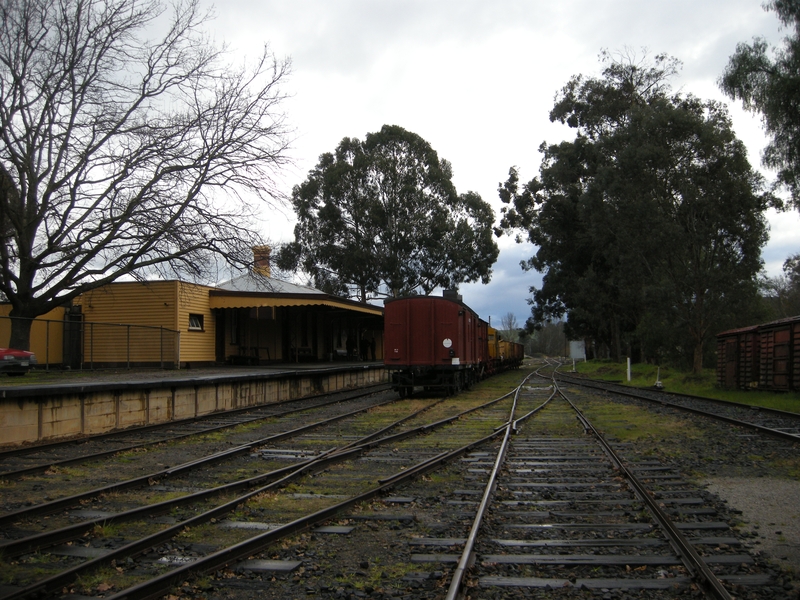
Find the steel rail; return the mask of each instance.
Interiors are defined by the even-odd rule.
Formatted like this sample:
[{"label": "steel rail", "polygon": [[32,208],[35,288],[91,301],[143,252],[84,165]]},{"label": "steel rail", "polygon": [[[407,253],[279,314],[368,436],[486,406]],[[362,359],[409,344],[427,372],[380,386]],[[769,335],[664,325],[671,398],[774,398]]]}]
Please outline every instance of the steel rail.
[{"label": "steel rail", "polygon": [[720,581],[691,544],[649,493],[643,484],[626,466],[608,442],[566,395],[559,388],[559,393],[570,405],[575,411],[587,432],[591,433],[598,442],[642,502],[646,504],[651,513],[667,536],[671,544],[680,557],[682,562],[693,578],[698,582],[702,589],[718,600],[734,600]]},{"label": "steel rail", "polygon": [[50,513],[79,504],[81,500],[92,498],[103,494],[150,485],[166,477],[171,476],[235,456],[250,451],[255,447],[297,435],[306,431],[350,417],[375,407],[381,406],[400,401],[396,398],[365,407],[326,419],[246,443],[242,445],[190,461],[152,473],[83,492],[4,514],[0,514],[0,526],[20,519]]},{"label": "steel rail", "polygon": [[437,402],[417,410],[374,433],[342,447],[326,451],[317,456],[293,465],[281,468],[252,477],[156,503],[135,508],[109,516],[84,521],[55,530],[40,533],[20,539],[0,543],[0,552],[5,556],[15,556],[36,551],[63,542],[79,538],[96,526],[125,522],[145,516],[165,513],[174,508],[213,497],[221,494],[235,492],[282,477],[299,468],[305,467],[326,456],[345,451],[361,442],[365,445],[376,437],[432,408]]},{"label": "steel rail", "polygon": [[[665,400],[650,398],[632,391],[611,388],[601,382],[594,381],[588,382],[582,382],[573,378],[567,378],[571,384],[595,389],[600,389],[607,392],[650,402],[714,419],[776,437],[795,442],[800,441],[800,435],[790,433],[749,422],[687,406],[673,403]],[[730,403],[730,405],[742,410],[751,409],[748,405]],[[699,397],[688,396],[684,397],[704,401],[716,402],[716,400]],[[786,413],[796,420],[800,420],[800,415],[793,413]]]},{"label": "steel rail", "polygon": [[[492,405],[508,397],[511,392],[496,399],[471,408],[456,415],[391,436],[374,440],[377,435],[401,423],[434,406],[437,402],[421,409],[378,431],[368,435],[354,443],[365,442],[357,446],[352,442],[343,447],[330,450],[305,462],[302,466],[294,465],[278,471],[284,472],[292,470],[279,479],[208,511],[103,555],[26,587],[10,595],[4,596],[2,600],[21,600],[32,595],[42,595],[61,588],[73,580],[76,576],[113,561],[138,554],[159,543],[170,539],[188,527],[204,523],[234,510],[249,498],[283,485],[311,471],[318,470],[330,463],[342,460],[376,446],[385,444],[418,433],[425,433],[433,428],[443,426],[464,415]],[[434,464],[430,459],[401,473],[400,481],[410,476],[430,470],[442,461],[459,455],[496,434],[468,445],[458,450],[440,455]],[[164,512],[166,503],[184,500],[187,496],[174,500],[122,513],[118,517],[132,513],[139,517],[145,509],[157,506]],[[68,528],[73,539],[77,530],[84,531],[89,524],[85,522]],[[249,482],[275,474],[274,472],[244,481]],[[390,486],[397,482],[394,476],[392,483],[385,483],[382,487]],[[108,523],[112,519],[106,518],[97,521]]]},{"label": "steel rail", "polygon": [[435,461],[427,460],[416,466],[399,472],[386,483],[332,506],[296,520],[281,527],[259,535],[175,569],[161,576],[122,591],[104,600],[148,600],[157,598],[165,593],[173,586],[191,575],[213,572],[264,550],[271,544],[283,538],[303,531],[313,526],[329,520],[338,514],[362,502],[369,500],[389,491],[396,485],[432,470],[448,461],[463,455],[473,449],[489,442],[499,436],[499,432],[494,432],[457,449],[443,454]]},{"label": "steel rail", "polygon": [[[280,479],[220,506],[118,549],[27,587],[3,598],[3,600],[17,600],[59,589],[78,575],[114,560],[137,554],[156,544],[171,538],[188,526],[194,526],[231,511],[250,497],[280,486],[312,470],[322,468],[326,464],[361,453],[374,446],[396,441],[399,435],[405,436],[413,435],[414,430],[374,441],[375,433],[365,436],[366,444],[347,449],[341,448],[328,451],[323,458],[317,457],[306,464]],[[357,503],[375,496],[394,485],[411,477],[431,470],[443,462],[466,453],[472,448],[496,437],[496,432],[458,449],[424,461],[419,465],[403,471],[378,487],[354,498],[295,521],[285,526],[218,552],[168,573],[161,577],[135,587],[146,586],[157,580],[173,582],[182,577],[185,570],[192,570],[198,565],[204,564],[207,559],[212,560],[206,572],[220,567],[214,557],[227,557],[231,563],[263,548],[253,548],[250,542],[255,539],[266,540],[265,546],[272,542],[271,534],[282,531],[284,536],[300,531],[314,524],[328,519],[336,513]],[[415,428],[420,433],[425,433],[435,426],[442,426],[465,414],[490,406],[508,397],[512,392],[499,398],[466,410],[453,417]],[[240,546],[246,549],[240,554],[234,554],[235,558],[230,558],[232,549]],[[411,417],[405,417],[400,421],[404,421]]]},{"label": "steel rail", "polygon": [[495,430],[498,434],[503,431],[503,438],[492,470],[486,485],[469,534],[457,566],[452,576],[445,600],[455,600],[460,593],[467,570],[474,564],[474,547],[483,519],[495,492],[498,474],[504,463],[510,443],[510,436],[516,431],[518,422],[529,417],[542,408],[549,402],[552,396],[536,409],[528,413],[521,419],[514,419],[520,392],[523,386],[534,373],[530,373],[516,389],[508,420],[504,426]]},{"label": "steel rail", "polygon": [[[0,471],[0,478],[14,478],[39,472],[43,472],[51,468],[65,466],[157,444],[183,439],[188,437],[210,433],[265,419],[274,418],[342,402],[342,398],[330,400],[313,406],[300,407],[233,423],[224,424],[160,439],[147,441],[76,457],[48,462],[10,471]],[[102,437],[118,436],[152,430],[165,429],[171,426],[181,426],[242,412],[251,412],[291,402],[297,402],[297,400],[286,400],[279,402],[225,412],[216,412],[209,415],[154,425],[137,427],[64,442],[59,442],[0,453],[0,461],[6,457],[30,454],[40,451],[94,441]],[[379,390],[372,389],[343,399],[352,400],[374,393]],[[390,389],[388,385],[370,387]]]},{"label": "steel rail", "polygon": [[700,396],[661,389],[655,389],[651,390],[637,386],[628,387],[618,383],[588,378],[576,377],[566,373],[556,371],[559,376],[567,380],[573,380],[577,383],[584,381],[594,383],[613,386],[617,389],[621,388],[623,390],[651,391],[659,394],[692,400],[699,400],[734,408],[747,409],[795,420],[800,421],[800,413],[773,408],[746,404],[738,402],[704,396]]}]

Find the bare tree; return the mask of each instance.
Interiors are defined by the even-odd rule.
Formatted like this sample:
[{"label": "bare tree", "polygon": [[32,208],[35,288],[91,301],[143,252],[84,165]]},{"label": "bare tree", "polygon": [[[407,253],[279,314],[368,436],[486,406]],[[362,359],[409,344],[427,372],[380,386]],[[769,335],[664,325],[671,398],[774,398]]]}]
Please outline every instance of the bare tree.
[{"label": "bare tree", "polygon": [[288,132],[280,106],[284,96],[278,87],[288,73],[289,61],[276,59],[266,47],[253,66],[227,64],[225,48],[215,47],[201,30],[209,15],[200,11],[197,0],[177,1],[170,12],[157,0],[4,0],[0,5],[0,191],[0,291],[13,306],[11,346],[29,347],[30,320],[86,291],[125,276],[145,278],[155,274],[206,279],[219,258],[240,267],[251,261],[250,247],[260,241],[253,230],[256,211],[280,199],[274,177],[287,160]]},{"label": "bare tree", "polygon": [[513,313],[509,312],[501,317],[501,330],[507,333],[509,337],[510,341],[516,341],[518,335],[518,331],[519,327],[517,322],[516,317]]}]

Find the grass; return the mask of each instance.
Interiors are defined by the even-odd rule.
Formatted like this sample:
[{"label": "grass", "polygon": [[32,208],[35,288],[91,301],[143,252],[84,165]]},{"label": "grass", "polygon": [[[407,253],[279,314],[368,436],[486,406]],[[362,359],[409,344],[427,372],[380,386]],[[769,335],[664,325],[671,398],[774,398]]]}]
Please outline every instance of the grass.
[{"label": "grass", "polygon": [[[695,426],[690,418],[679,418],[675,417],[654,419],[652,413],[635,406],[608,403],[594,402],[583,409],[587,417],[607,436],[612,436],[621,442],[633,442],[645,440],[657,443],[666,446],[666,440],[681,439],[702,439],[703,431]],[[674,450],[678,452],[682,446],[679,442]]]},{"label": "grass", "polygon": [[[702,373],[697,375],[667,367],[659,367],[649,364],[632,364],[631,369],[631,381],[627,382],[627,364],[608,360],[593,360],[586,362],[577,362],[575,366],[577,372],[590,378],[616,382],[635,387],[649,388],[653,386],[657,379],[661,381],[666,391],[688,394],[730,401],[748,405],[758,406],[800,413],[800,392],[785,393],[751,390],[731,390],[718,387],[716,381],[716,373],[714,369],[704,369]],[[569,372],[569,367],[562,371]]]},{"label": "grass", "polygon": [[410,573],[414,572],[434,570],[435,565],[417,565],[409,562],[385,563],[378,557],[374,557],[369,562],[369,567],[364,571],[365,575],[358,575],[354,573],[340,574],[335,579],[338,583],[349,585],[355,589],[362,590],[368,587],[380,590],[392,586],[392,582],[397,582]]},{"label": "grass", "polygon": [[106,593],[112,590],[120,590],[128,588],[138,580],[137,576],[126,575],[121,567],[101,567],[91,573],[85,574],[78,576],[73,584],[67,589],[79,591],[83,593],[93,595]]},{"label": "grass", "polygon": [[115,536],[119,534],[119,525],[103,523],[95,525],[91,532],[91,536],[97,538],[107,538]]}]

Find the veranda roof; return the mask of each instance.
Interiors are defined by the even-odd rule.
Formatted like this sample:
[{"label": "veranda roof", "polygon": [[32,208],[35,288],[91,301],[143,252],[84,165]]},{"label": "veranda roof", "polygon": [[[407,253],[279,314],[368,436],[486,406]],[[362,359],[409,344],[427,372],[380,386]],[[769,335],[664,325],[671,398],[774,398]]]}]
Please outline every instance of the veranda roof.
[{"label": "veranda roof", "polygon": [[316,289],[287,282],[256,274],[247,274],[221,284],[209,292],[209,300],[211,309],[310,306],[326,306],[344,310],[360,312],[378,316],[383,316],[383,308],[327,294]]}]

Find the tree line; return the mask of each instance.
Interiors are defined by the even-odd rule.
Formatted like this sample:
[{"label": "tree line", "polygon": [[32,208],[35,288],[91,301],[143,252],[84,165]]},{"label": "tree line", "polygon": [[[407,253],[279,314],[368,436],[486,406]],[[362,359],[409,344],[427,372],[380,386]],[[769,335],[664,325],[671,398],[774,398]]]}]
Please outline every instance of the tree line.
[{"label": "tree line", "polygon": [[767,5],[790,31],[782,48],[771,49],[763,39],[739,44],[719,82],[723,92],[761,116],[770,140],[761,159],[766,167],[777,170],[777,180],[770,186],[749,164],[745,148],[734,134],[726,106],[671,91],[670,80],[679,70],[680,62],[665,55],[638,57],[629,52],[600,54],[604,65],[601,77],[574,76],[560,91],[549,117],[575,130],[574,140],[539,146],[543,157],[538,176],[522,184],[515,166],[498,189],[503,206],[498,232],[522,235],[538,249],[522,267],[544,273],[541,287],[531,287],[532,315],[527,324],[529,331],[564,318],[567,335],[585,339],[617,360],[625,355],[648,361],[685,363],[698,373],[715,349],[709,342],[718,331],[762,320],[800,314],[800,254],[787,258],[782,277],[765,277],[761,252],[769,236],[764,214],[767,207],[800,209],[800,87],[800,1],[777,0]]},{"label": "tree line", "polygon": [[677,61],[661,54],[648,63],[627,55],[615,58],[606,53],[602,78],[573,77],[561,91],[549,117],[576,130],[575,140],[539,147],[544,157],[537,177],[523,185],[513,167],[499,191],[505,205],[499,229],[506,231],[523,230],[538,250],[525,266],[544,272],[542,287],[533,290],[533,325],[566,316],[568,334],[604,344],[615,358],[634,353],[653,361],[668,359],[676,351],[690,355],[694,370],[702,369],[704,349],[711,335],[745,315],[757,296],[756,277],[761,268],[761,249],[768,239],[764,211],[774,201],[761,176],[749,165],[745,146],[734,135],[726,108],[721,104],[671,92],[668,79],[677,72]]},{"label": "tree line", "polygon": [[[474,192],[456,192],[452,168],[420,135],[389,124],[361,139],[345,137],[332,152],[326,152],[289,197],[298,219],[293,240],[274,253],[281,269],[303,272],[317,289],[366,302],[388,296],[423,294],[473,281],[488,282],[499,251],[494,236],[513,235],[532,242],[538,250],[523,266],[544,273],[541,287],[531,288],[529,332],[562,321],[568,336],[586,338],[613,356],[633,355],[651,361],[685,361],[698,371],[715,332],[771,315],[800,312],[800,255],[788,257],[782,277],[763,276],[761,251],[767,239],[765,208],[800,208],[800,118],[798,110],[800,0],[775,0],[768,5],[790,31],[783,47],[772,49],[761,39],[738,46],[719,82],[725,93],[762,117],[771,140],[762,161],[779,175],[770,185],[751,166],[724,104],[673,91],[670,84],[681,64],[670,56],[603,52],[600,76],[575,75],[561,88],[549,117],[575,131],[573,140],[539,146],[543,158],[536,177],[523,183],[515,166],[498,188],[503,207],[498,222],[490,205]],[[251,247],[265,243],[254,227],[258,213],[284,201],[275,178],[287,163],[291,131],[282,112],[282,85],[291,63],[277,58],[266,48],[256,64],[233,66],[225,50],[210,43],[203,29],[208,17],[193,0],[166,9],[158,0],[7,0],[0,9],[0,231],[0,294],[13,308],[12,346],[29,347],[29,320],[90,290],[124,277],[178,276],[213,281],[220,264],[242,270],[252,265]],[[171,23],[159,39],[150,28],[167,16]]]}]

